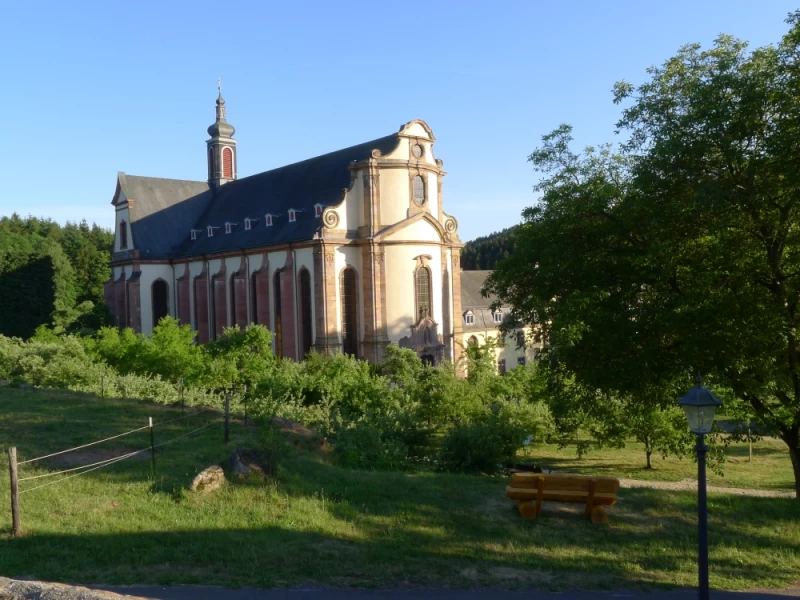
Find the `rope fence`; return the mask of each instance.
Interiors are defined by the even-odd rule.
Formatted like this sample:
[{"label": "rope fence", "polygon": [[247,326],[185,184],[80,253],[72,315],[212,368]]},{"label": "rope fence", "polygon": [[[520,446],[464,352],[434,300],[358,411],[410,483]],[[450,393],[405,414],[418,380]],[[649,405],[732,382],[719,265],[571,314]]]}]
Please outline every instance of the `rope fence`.
[{"label": "rope fence", "polygon": [[[179,417],[157,422],[150,418],[147,425],[112,436],[56,452],[17,462],[17,447],[10,447],[8,451],[11,486],[12,525],[14,537],[21,536],[19,496],[32,491],[61,483],[74,478],[123,461],[148,451],[151,451],[153,476],[155,475],[156,449],[192,436],[215,425],[219,424],[220,418],[215,419],[193,430],[155,445],[154,426],[162,426],[216,410],[212,408],[206,408]],[[92,463],[51,472],[19,478],[19,466],[62,455],[124,437],[148,429],[150,430],[150,446]],[[230,418],[230,396],[226,393],[225,412],[221,418],[225,423],[224,438],[227,443]],[[19,483],[57,476],[69,474],[56,480],[36,485],[20,490]]]}]

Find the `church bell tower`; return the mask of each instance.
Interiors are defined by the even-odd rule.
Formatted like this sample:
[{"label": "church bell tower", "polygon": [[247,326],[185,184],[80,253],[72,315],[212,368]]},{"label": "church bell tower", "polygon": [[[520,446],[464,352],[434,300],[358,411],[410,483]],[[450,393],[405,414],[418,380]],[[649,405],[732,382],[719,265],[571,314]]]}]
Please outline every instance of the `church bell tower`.
[{"label": "church bell tower", "polygon": [[222,185],[237,178],[237,166],[236,147],[237,141],[232,138],[235,128],[226,121],[226,114],[225,101],[221,93],[221,80],[218,86],[219,93],[216,103],[216,121],[207,130],[210,138],[207,142],[208,178],[209,184],[213,189],[217,189]]}]

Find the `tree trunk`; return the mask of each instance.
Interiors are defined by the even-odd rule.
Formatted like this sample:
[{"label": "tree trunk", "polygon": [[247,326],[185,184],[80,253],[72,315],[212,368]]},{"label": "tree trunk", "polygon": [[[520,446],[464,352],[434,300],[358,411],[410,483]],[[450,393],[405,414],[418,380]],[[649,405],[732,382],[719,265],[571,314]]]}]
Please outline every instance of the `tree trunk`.
[{"label": "tree trunk", "polygon": [[784,439],[789,446],[789,452],[792,463],[795,483],[796,499],[800,500],[800,447],[798,447],[798,441],[800,441],[800,437],[796,431],[793,436],[787,436],[794,439]]},{"label": "tree trunk", "polygon": [[646,465],[647,470],[652,468],[651,461],[651,457],[652,451],[649,449],[647,449],[646,451],[647,467]]}]

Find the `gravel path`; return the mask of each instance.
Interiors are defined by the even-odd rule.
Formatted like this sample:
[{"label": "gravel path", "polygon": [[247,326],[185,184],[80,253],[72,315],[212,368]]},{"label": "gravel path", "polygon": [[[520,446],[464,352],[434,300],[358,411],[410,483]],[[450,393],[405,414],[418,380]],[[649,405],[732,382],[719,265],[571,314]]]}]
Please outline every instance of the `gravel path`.
[{"label": "gravel path", "polygon": [[[689,478],[676,482],[650,481],[645,480],[619,479],[621,488],[647,488],[686,491],[697,491],[697,480]],[[708,485],[707,490],[713,493],[723,493],[746,496],[757,497],[790,498],[795,498],[795,492],[789,491],[762,490],[724,487]]]}]

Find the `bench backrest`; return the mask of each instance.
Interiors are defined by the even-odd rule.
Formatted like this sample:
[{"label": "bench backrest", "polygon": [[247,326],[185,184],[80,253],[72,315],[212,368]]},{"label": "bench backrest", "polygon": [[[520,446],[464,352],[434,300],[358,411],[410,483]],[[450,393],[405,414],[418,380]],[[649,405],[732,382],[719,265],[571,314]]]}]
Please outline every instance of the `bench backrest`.
[{"label": "bench backrest", "polygon": [[510,486],[518,488],[537,488],[539,478],[543,479],[543,489],[553,491],[572,491],[589,492],[591,480],[595,480],[595,493],[604,494],[617,492],[619,488],[619,480],[615,478],[557,474],[521,473],[513,473],[511,477]]}]

